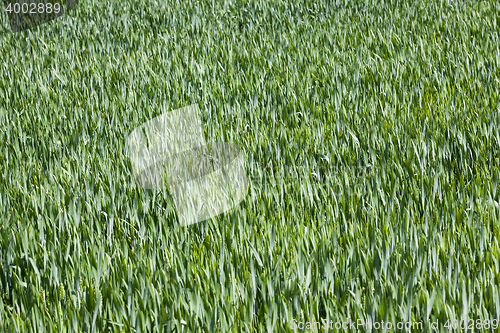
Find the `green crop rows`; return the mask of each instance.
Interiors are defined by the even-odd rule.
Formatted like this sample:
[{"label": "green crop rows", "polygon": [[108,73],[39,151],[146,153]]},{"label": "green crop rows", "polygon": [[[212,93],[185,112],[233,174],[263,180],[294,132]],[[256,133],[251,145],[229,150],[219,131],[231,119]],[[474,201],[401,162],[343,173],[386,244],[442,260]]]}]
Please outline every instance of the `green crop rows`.
[{"label": "green crop rows", "polygon": [[[351,320],[434,322],[439,319],[441,331],[446,320],[500,320],[499,200],[500,158],[500,3],[496,1],[366,1],[252,0],[228,1],[84,0],[69,15],[31,30],[13,34],[2,8],[0,32],[0,332],[257,332],[292,331],[290,321]],[[179,227],[170,193],[137,188],[126,153],[126,138],[133,129],[155,116],[194,103],[198,104],[206,140],[235,142],[245,154],[250,182],[248,197],[234,210],[188,227]]]}]

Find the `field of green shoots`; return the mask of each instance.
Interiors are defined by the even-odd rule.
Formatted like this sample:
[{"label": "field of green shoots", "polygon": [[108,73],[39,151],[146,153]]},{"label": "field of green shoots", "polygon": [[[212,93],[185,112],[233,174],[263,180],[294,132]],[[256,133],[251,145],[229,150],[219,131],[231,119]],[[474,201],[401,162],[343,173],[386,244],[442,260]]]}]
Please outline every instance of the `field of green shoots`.
[{"label": "field of green shoots", "polygon": [[[427,1],[234,0],[230,1],[82,0],[76,9],[56,20],[24,32],[12,33],[3,6],[0,22],[0,332],[350,332],[354,329],[295,329],[293,323],[317,321],[421,322],[427,332],[431,323],[439,321],[439,331],[447,332],[446,321],[460,323],[455,331],[464,331],[474,320],[474,331],[492,331],[500,318],[500,97],[500,3],[496,1],[431,0]],[[236,208],[214,218],[186,227],[179,226],[169,190],[146,190],[136,186],[126,150],[126,137],[137,127],[158,115],[197,103],[206,140],[238,143],[247,161],[248,195]]]}]

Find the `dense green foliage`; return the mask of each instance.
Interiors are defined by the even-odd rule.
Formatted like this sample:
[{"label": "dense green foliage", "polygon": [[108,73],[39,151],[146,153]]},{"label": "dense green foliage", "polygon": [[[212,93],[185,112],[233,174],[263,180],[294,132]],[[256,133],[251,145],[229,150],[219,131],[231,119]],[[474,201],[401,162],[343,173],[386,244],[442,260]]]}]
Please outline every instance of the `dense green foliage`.
[{"label": "dense green foliage", "polygon": [[[153,332],[174,331],[268,332],[290,330],[289,321],[368,319],[375,321],[423,321],[500,318],[499,204],[500,120],[500,4],[496,1],[258,1],[230,1],[84,0],[69,15],[29,31],[11,33],[3,10],[0,36],[0,331],[62,332],[75,331]],[[155,116],[197,102],[207,141],[229,141],[239,144],[245,153],[251,184],[248,197],[233,211],[188,227],[179,227],[169,192],[136,188],[125,148],[126,137],[136,127]],[[259,171],[272,162],[274,174]],[[298,176],[288,172],[297,166]]]}]

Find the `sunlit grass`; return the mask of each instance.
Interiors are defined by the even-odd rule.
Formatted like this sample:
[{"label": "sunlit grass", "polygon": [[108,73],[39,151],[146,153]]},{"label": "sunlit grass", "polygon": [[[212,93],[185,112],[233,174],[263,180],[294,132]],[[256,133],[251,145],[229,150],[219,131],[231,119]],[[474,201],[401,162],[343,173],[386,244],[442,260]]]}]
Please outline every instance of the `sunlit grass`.
[{"label": "sunlit grass", "polygon": [[[301,321],[322,320],[423,321],[500,318],[498,222],[499,218],[500,106],[500,5],[494,1],[467,2],[445,1],[404,2],[260,1],[86,1],[65,17],[30,31],[12,34],[3,11],[0,38],[0,322],[1,331],[105,331],[128,332],[185,331],[257,332],[288,331],[291,318]],[[240,145],[248,163],[249,197],[231,212],[186,228],[178,226],[170,193],[136,188],[124,145],[131,130],[157,115],[195,103],[199,105],[206,141],[229,141]]]}]

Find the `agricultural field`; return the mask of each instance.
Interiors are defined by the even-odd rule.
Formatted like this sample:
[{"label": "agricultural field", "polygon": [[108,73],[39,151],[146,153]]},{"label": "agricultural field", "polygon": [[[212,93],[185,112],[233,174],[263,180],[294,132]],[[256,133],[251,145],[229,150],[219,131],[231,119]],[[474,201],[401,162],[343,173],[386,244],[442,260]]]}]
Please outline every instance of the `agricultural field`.
[{"label": "agricultural field", "polygon": [[[366,325],[344,328],[307,327],[306,322],[422,323],[422,331],[480,331],[496,331],[500,318],[500,132],[500,3],[496,1],[429,0],[425,1],[235,0],[231,1],[83,0],[60,19],[14,34],[2,7],[0,24],[0,332],[324,332],[385,331]],[[207,142],[233,142],[241,148],[247,166],[248,196],[232,210],[187,227],[180,226],[169,190],[147,190],[135,185],[125,139],[137,127],[156,116],[195,103]],[[387,332],[406,330],[394,327]]]}]

